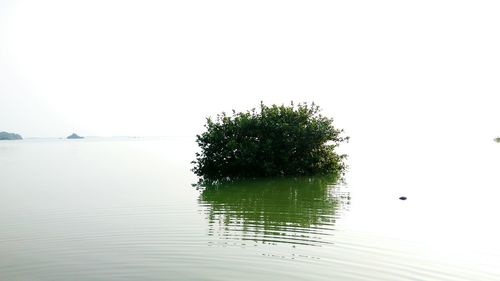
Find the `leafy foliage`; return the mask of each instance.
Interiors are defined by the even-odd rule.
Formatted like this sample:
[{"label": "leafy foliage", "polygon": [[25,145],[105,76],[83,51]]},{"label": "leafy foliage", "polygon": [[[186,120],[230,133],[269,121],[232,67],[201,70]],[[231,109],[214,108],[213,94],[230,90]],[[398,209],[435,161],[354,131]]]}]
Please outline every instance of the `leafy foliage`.
[{"label": "leafy foliage", "polygon": [[219,180],[279,176],[294,176],[338,173],[343,171],[345,167],[343,160],[346,155],[339,155],[333,150],[342,142],[349,138],[342,136],[343,130],[336,129],[333,125],[333,119],[321,116],[319,107],[314,104],[301,103],[296,106],[292,103],[288,106],[280,105],[265,106],[261,101],[260,110],[253,109],[245,112],[234,112],[230,116],[225,113],[219,114],[214,121],[208,117],[205,125],[206,131],[197,137],[197,142],[202,151],[196,154],[195,166],[193,170],[196,174],[206,180]]}]

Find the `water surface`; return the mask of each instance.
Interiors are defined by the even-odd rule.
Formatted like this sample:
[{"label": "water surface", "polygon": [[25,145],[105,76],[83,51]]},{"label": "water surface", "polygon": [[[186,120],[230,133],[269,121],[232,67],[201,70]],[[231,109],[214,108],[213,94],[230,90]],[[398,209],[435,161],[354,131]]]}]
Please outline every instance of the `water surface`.
[{"label": "water surface", "polygon": [[[391,151],[354,142],[348,148],[350,169],[343,180],[319,177],[260,180],[196,188],[191,185],[198,180],[189,170],[196,146],[191,138],[50,140],[32,140],[0,142],[0,280],[337,280],[500,280],[499,230],[495,221],[500,208],[496,202],[496,191],[500,186],[497,172],[500,166],[500,146],[490,140],[477,144],[435,145],[436,149],[429,151],[415,151],[410,144]],[[397,200],[400,195],[409,196],[407,201]]]}]

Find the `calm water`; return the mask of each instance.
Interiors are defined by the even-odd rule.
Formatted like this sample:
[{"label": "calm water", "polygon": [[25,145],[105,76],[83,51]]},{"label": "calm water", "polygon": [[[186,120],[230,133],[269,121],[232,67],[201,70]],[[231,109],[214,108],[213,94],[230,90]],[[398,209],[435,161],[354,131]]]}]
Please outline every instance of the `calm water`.
[{"label": "calm water", "polygon": [[[196,180],[189,169],[196,148],[191,138],[152,139],[25,140],[0,142],[0,280],[14,281],[23,280],[261,280],[500,280],[500,231],[498,226],[500,177],[500,145],[489,139],[472,143],[434,143],[425,150],[416,149],[415,143],[382,146],[352,142],[345,148],[349,155],[350,170],[342,181],[324,178],[278,179],[245,182],[200,188],[192,187]],[[397,200],[400,195],[409,196],[407,201]]]}]

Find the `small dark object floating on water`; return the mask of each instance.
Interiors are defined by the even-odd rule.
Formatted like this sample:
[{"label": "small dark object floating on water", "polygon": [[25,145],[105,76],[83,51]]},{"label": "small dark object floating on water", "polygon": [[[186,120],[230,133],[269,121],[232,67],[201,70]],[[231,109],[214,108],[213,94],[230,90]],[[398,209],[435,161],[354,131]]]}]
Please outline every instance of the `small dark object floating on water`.
[{"label": "small dark object floating on water", "polygon": [[401,200],[405,200],[408,198],[404,196],[402,196],[398,198]]}]

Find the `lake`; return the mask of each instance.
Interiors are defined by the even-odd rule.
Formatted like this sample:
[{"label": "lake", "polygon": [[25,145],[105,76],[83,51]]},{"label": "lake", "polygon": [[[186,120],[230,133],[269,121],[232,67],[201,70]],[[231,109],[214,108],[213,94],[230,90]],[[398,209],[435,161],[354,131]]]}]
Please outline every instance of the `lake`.
[{"label": "lake", "polygon": [[[112,280],[500,280],[500,230],[497,217],[500,212],[498,201],[500,185],[500,145],[490,139],[470,140],[405,140],[398,145],[353,141],[343,148],[348,155],[349,170],[341,180],[318,177],[245,181],[217,186],[196,187],[197,178],[190,170],[196,148],[194,138],[90,138],[82,140],[37,139],[0,142],[0,281]],[[416,148],[420,142],[426,142],[425,150]],[[397,200],[401,196],[408,196],[408,201]]]}]

